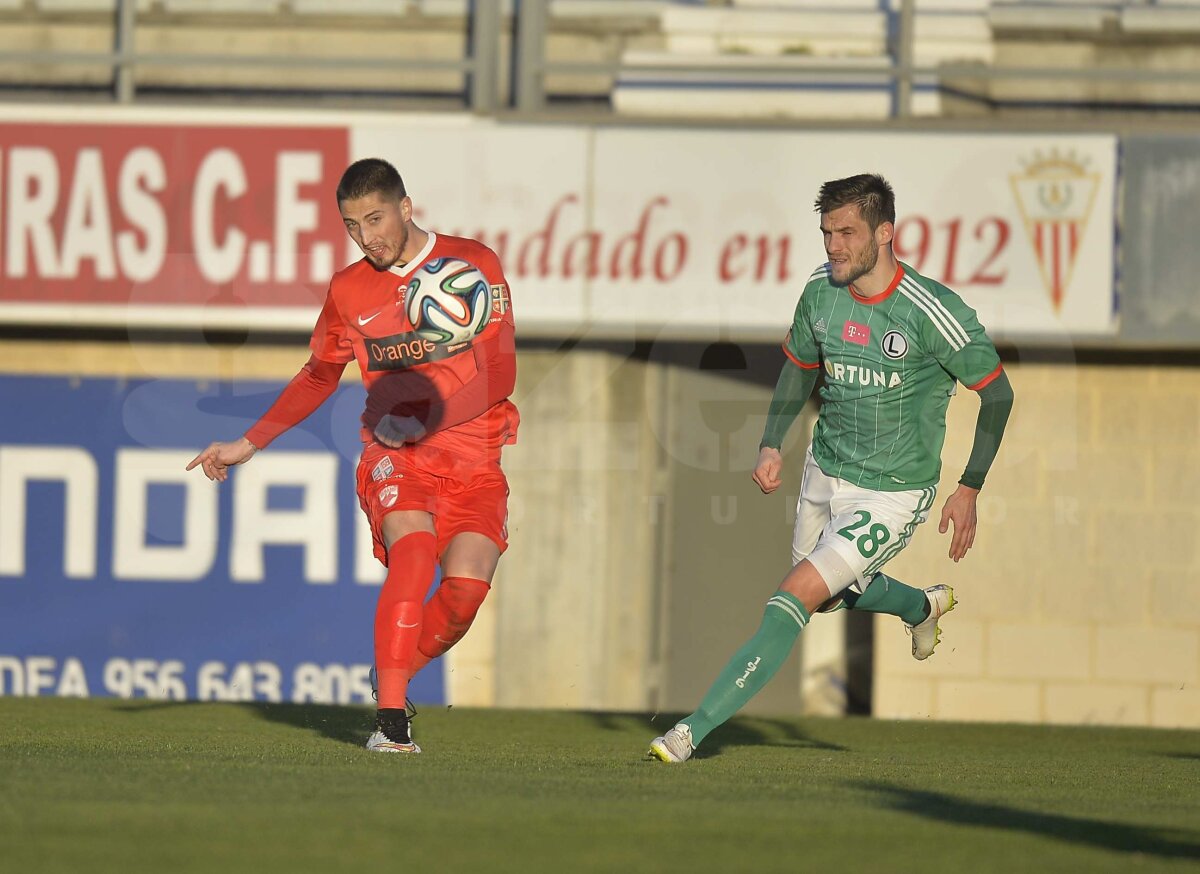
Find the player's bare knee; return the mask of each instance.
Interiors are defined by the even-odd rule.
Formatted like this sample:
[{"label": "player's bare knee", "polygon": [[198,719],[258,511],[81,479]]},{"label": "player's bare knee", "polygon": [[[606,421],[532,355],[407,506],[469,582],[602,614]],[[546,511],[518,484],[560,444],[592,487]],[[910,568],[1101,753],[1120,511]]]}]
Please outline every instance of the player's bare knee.
[{"label": "player's bare knee", "polygon": [[780,588],[799,598],[810,612],[835,609],[840,601],[839,594],[858,580],[857,571],[834,549],[816,549],[797,564],[785,579]]},{"label": "player's bare knee", "polygon": [[390,513],[383,518],[381,527],[384,540],[388,549],[393,544],[407,535],[420,532],[435,533],[433,518],[430,513],[418,510],[403,510]]},{"label": "player's bare knee", "polygon": [[476,532],[464,532],[452,538],[442,558],[442,566],[443,574],[448,577],[464,577],[479,580],[491,584],[501,553],[499,546],[487,536]]},{"label": "player's bare knee", "polygon": [[811,612],[815,611],[819,606],[830,598],[831,593],[826,583],[816,568],[809,560],[805,559],[795,566],[787,575],[781,583],[779,589],[796,597]]}]

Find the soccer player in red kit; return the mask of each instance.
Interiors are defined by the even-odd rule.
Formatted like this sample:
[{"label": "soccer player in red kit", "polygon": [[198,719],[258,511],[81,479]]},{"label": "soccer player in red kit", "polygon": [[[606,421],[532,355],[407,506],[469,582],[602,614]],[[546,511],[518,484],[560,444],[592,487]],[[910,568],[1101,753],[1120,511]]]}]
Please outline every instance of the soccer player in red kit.
[{"label": "soccer player in red kit", "polygon": [[[374,653],[378,679],[376,727],[366,746],[373,751],[418,753],[406,707],[407,685],[414,674],[464,637],[488,591],[501,554],[507,546],[507,482],[499,464],[502,446],[515,442],[519,416],[509,397],[515,385],[514,325],[507,284],[496,254],[478,241],[429,233],[414,224],[412,202],[395,167],[380,159],[363,159],[348,166],[337,187],[337,201],[347,230],[366,257],[335,274],[310,342],[311,357],[262,418],[238,440],[212,443],[187,466],[189,470],[199,465],[211,480],[225,481],[230,466],[243,463],[287,429],[301,422],[335,391],[346,364],[356,359],[368,394],[362,429],[364,448],[357,470],[358,497],[372,527],[376,557],[388,568],[374,621]],[[406,313],[406,291],[416,273],[445,259],[459,260],[479,271],[490,288],[491,312],[485,328],[467,343],[436,344],[415,333]],[[443,579],[428,603],[422,603],[440,562]]]}]

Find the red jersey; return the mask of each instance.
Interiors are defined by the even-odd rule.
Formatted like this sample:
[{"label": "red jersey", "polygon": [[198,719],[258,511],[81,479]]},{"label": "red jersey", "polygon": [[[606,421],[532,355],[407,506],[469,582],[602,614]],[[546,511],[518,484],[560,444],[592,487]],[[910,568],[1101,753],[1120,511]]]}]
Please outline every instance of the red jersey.
[{"label": "red jersey", "polygon": [[[398,371],[418,372],[444,398],[449,397],[479,373],[473,347],[493,341],[504,325],[511,331],[513,322],[508,286],[496,254],[477,240],[430,233],[422,251],[405,265],[378,270],[365,258],[335,273],[310,343],[314,356],[324,361],[343,365],[356,359],[367,391],[379,380]],[[481,272],[491,289],[492,309],[488,325],[471,341],[458,344],[436,344],[417,335],[405,311],[409,278],[428,261],[450,257],[469,263]],[[498,457],[501,446],[515,442],[520,417],[514,404],[506,398],[491,405],[482,415],[424,437],[419,444],[465,458]],[[363,428],[363,442],[372,442],[371,431]]]}]

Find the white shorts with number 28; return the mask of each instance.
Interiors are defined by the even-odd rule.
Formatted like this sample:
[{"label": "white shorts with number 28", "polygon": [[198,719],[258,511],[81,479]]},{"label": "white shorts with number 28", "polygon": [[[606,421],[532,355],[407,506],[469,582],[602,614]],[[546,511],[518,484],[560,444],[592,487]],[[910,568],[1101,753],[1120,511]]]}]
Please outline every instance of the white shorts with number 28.
[{"label": "white shorts with number 28", "polygon": [[807,558],[821,575],[833,596],[849,586],[860,593],[883,565],[906,547],[918,525],[925,521],[936,497],[936,487],[899,491],[877,491],[863,488],[845,480],[826,475],[815,461],[810,446],[806,456],[792,544],[793,565]]}]

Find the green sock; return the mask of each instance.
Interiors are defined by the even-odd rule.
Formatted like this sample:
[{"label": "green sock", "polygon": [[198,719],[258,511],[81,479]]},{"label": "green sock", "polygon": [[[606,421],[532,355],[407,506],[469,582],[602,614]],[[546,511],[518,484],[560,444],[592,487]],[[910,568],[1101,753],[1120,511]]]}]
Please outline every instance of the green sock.
[{"label": "green sock", "polygon": [[909,586],[881,573],[877,573],[861,595],[846,589],[842,594],[848,609],[896,615],[909,625],[917,625],[929,616],[929,602],[923,590]]},{"label": "green sock", "polygon": [[763,688],[787,658],[800,632],[809,621],[810,615],[798,598],[782,591],[776,593],[767,603],[762,622],[756,634],[740,648],[723,670],[702,701],[697,711],[681,721],[691,727],[693,743],[697,745],[714,729],[729,719]]}]

